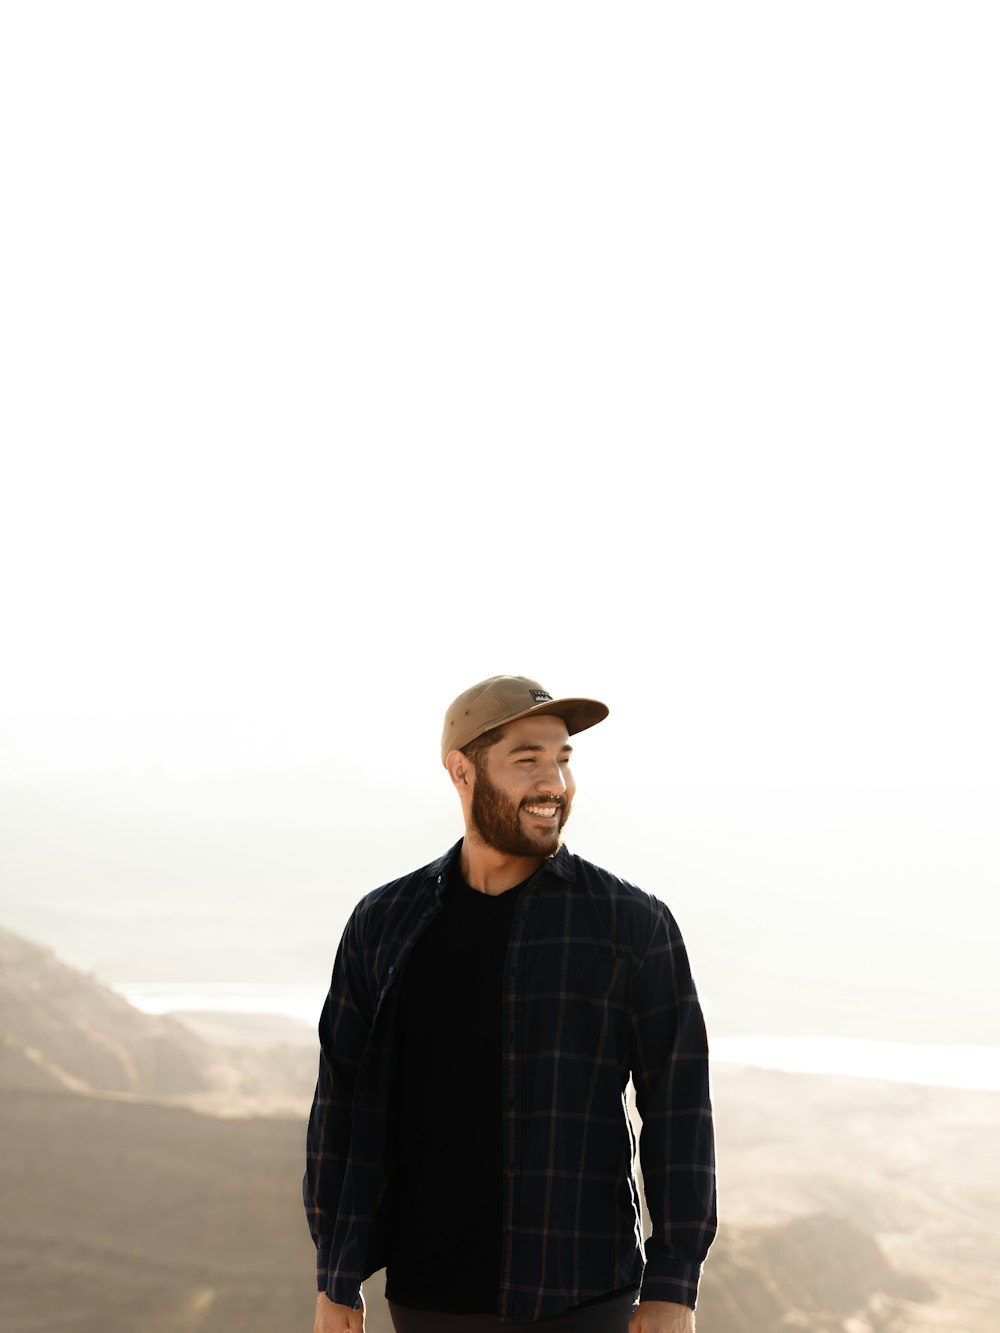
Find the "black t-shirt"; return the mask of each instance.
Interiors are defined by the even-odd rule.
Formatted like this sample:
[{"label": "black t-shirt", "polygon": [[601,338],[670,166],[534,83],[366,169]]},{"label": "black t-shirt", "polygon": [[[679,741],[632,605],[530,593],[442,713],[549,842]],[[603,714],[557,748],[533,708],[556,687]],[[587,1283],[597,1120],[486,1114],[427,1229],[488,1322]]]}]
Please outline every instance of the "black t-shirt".
[{"label": "black t-shirt", "polygon": [[443,1311],[496,1313],[501,1250],[502,1168],[501,1156],[502,971],[513,914],[522,885],[492,897],[474,890],[463,881],[456,863],[444,893],[442,909],[417,941],[400,978],[396,1037],[397,1055],[393,1107],[393,1162],[386,1295],[395,1303]]}]

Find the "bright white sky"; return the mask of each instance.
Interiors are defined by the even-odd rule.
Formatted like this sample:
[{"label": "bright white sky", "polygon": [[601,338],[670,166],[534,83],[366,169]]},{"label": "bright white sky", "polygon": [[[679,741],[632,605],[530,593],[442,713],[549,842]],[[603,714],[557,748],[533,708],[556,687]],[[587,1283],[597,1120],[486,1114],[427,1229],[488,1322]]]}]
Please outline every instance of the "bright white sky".
[{"label": "bright white sky", "polygon": [[500,670],[535,675],[552,691],[606,698],[613,717],[587,741],[588,783],[647,818],[764,827],[846,821],[997,828],[997,455],[1000,280],[995,6],[871,3],[668,6],[219,4],[7,5],[0,23],[3,365],[1,776],[9,780],[159,764],[178,774],[344,758],[370,778],[440,783],[434,751],[445,704],[470,682]]}]

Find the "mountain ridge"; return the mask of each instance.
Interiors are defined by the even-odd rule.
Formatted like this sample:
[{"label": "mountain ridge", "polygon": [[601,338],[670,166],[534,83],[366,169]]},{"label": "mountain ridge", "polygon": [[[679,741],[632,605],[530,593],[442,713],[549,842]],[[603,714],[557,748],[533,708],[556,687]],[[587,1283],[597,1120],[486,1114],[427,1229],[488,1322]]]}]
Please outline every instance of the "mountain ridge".
[{"label": "mountain ridge", "polygon": [[6,1052],[21,1056],[5,1060],[4,1076],[9,1079],[28,1074],[27,1065],[71,1089],[166,1097],[205,1092],[211,1087],[212,1050],[206,1043],[171,1018],[144,1015],[98,981],[62,962],[53,951],[4,929],[0,929],[0,1026]]},{"label": "mountain ridge", "polygon": [[[139,1308],[148,1333],[281,1333],[308,1326],[313,1299],[312,1254],[298,1196],[315,1054],[308,1048],[264,1043],[222,1048],[172,1020],[143,1015],[93,979],[65,966],[50,950],[0,930],[0,1191],[7,1205],[0,1220],[0,1333],[131,1333]],[[996,1183],[985,1167],[1000,1119],[997,1095],[723,1067],[715,1076],[723,1225],[706,1267],[698,1318],[699,1333],[930,1333],[992,1333],[996,1281],[987,1256],[997,1234],[987,1204]],[[378,1276],[367,1283],[368,1333],[391,1333]],[[141,1058],[143,1045],[164,1041],[169,1058]],[[288,1096],[262,1096],[284,1078]]]}]

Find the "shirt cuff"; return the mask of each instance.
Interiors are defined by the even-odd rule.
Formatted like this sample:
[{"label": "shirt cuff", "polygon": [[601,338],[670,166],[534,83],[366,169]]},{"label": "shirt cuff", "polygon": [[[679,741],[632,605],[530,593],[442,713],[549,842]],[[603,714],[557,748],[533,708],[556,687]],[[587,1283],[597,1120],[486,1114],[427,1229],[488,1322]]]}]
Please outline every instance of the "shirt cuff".
[{"label": "shirt cuff", "polygon": [[355,1309],[360,1308],[362,1304],[361,1283],[356,1279],[339,1276],[329,1271],[329,1253],[321,1249],[317,1249],[317,1287],[320,1292],[324,1292],[332,1302]]},{"label": "shirt cuff", "polygon": [[669,1260],[662,1260],[651,1267],[648,1263],[644,1271],[639,1294],[639,1301],[658,1301],[671,1302],[695,1309],[702,1268],[700,1264]]},{"label": "shirt cuff", "polygon": [[362,1305],[361,1288],[357,1284],[339,1279],[331,1278],[325,1282],[321,1280],[318,1285],[318,1290],[325,1293],[332,1302],[354,1309],[359,1309]]}]

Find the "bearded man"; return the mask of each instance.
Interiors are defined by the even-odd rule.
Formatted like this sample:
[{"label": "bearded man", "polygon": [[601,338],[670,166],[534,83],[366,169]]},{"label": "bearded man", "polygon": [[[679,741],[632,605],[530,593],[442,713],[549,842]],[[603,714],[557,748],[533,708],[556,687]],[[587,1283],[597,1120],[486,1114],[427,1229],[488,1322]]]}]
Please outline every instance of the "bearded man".
[{"label": "bearded man", "polygon": [[[569,738],[604,720],[607,706],[586,698],[556,698],[525,676],[496,676],[465,691],[447,711],[440,754],[462,806],[465,836],[438,861],[372,892],[359,903],[344,930],[320,1024],[320,1073],[309,1126],[304,1198],[319,1261],[315,1333],[363,1333],[362,1280],[385,1266],[387,1301],[397,1333],[486,1333],[537,1323],[556,1333],[693,1333],[697,1282],[716,1227],[714,1156],[705,1029],[681,936],[669,911],[657,898],[570,853],[560,838],[575,793]],[[652,1231],[643,1244],[626,1089],[631,1077],[642,1124],[640,1159]]]}]

